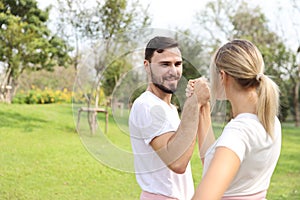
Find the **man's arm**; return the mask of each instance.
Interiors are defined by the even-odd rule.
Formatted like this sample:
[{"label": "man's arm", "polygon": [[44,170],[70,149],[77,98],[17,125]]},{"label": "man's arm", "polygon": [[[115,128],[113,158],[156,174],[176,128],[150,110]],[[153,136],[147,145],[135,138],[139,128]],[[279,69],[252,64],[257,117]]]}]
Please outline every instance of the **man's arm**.
[{"label": "man's arm", "polygon": [[204,80],[199,80],[195,85],[195,90],[194,94],[190,97],[188,97],[183,108],[181,118],[181,122],[176,132],[169,132],[156,137],[150,142],[150,144],[167,166],[173,171],[177,173],[184,173],[193,153],[199,122],[199,115],[200,107],[206,104],[209,98],[209,90],[207,85]]}]

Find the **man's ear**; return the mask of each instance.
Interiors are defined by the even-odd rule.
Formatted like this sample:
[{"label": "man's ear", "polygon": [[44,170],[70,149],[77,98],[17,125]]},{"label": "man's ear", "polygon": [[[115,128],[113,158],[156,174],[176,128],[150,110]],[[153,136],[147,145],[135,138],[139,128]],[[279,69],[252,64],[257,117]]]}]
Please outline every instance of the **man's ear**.
[{"label": "man's ear", "polygon": [[150,62],[148,60],[144,60],[144,67],[147,73],[151,72],[150,71]]}]

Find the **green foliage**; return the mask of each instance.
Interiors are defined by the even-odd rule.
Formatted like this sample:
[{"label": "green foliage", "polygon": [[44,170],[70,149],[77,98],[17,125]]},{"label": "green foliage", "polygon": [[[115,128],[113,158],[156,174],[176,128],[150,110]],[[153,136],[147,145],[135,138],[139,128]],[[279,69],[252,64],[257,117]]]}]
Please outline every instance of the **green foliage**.
[{"label": "green foliage", "polygon": [[54,90],[61,90],[65,88],[66,88],[70,91],[74,90],[73,89],[74,83],[76,79],[76,73],[74,68],[72,67],[65,68],[63,67],[55,67],[54,66],[53,71],[39,70],[41,71],[26,71],[20,76],[19,81],[19,90],[23,90],[26,91],[31,89],[31,88],[33,84],[36,88],[45,89],[43,88],[48,88]]},{"label": "green foliage", "polygon": [[[96,71],[102,73],[101,80],[106,96],[110,96],[112,93],[114,88],[123,74],[132,68],[132,64],[126,57],[126,56],[131,50],[135,48],[135,41],[131,39],[135,36],[129,34],[136,34],[131,30],[137,30],[146,27],[149,23],[149,19],[146,12],[140,7],[138,1],[134,1],[130,2],[126,0],[108,0],[103,4],[99,3],[95,11],[94,16],[99,19],[97,24],[95,24],[92,34],[97,35],[99,39],[105,40],[105,47],[101,53],[104,54],[104,58],[99,62],[105,67],[104,69]],[[121,57],[117,57],[120,53],[126,55]]]},{"label": "green foliage", "polygon": [[127,62],[125,58],[121,58],[111,63],[105,70],[102,76],[103,78],[101,81],[104,92],[106,96],[107,96],[111,95],[118,81],[122,75],[132,68],[131,64],[128,62]]},{"label": "green foliage", "polygon": [[289,100],[289,96],[294,96],[291,89],[295,84],[288,80],[297,74],[297,66],[293,58],[295,53],[290,50],[284,43],[283,39],[278,36],[277,33],[271,30],[265,15],[259,7],[251,7],[245,0],[236,0],[232,1],[226,0],[218,0],[216,1],[210,1],[203,12],[198,14],[197,20],[200,22],[201,26],[209,36],[210,45],[214,51],[216,47],[220,46],[223,40],[230,40],[238,38],[249,40],[255,44],[261,52],[263,56],[265,64],[265,74],[271,77],[279,86],[282,93],[280,97],[281,107],[280,119],[285,120],[289,113],[289,108],[293,107],[293,103]]},{"label": "green foliage", "polygon": [[[141,29],[147,26],[150,22],[147,11],[143,8],[137,0],[132,1],[122,0],[106,0],[108,1],[97,0],[93,2],[93,6],[88,5],[87,0],[57,0],[59,7],[59,16],[58,25],[61,36],[71,41],[75,49],[74,64],[75,69],[79,72],[89,68],[89,76],[83,76],[79,74],[79,78],[76,83],[79,90],[87,96],[92,98],[86,98],[87,104],[91,105],[99,99],[99,90],[103,89],[106,96],[110,96],[123,73],[131,68],[132,64],[123,58],[119,58],[119,56],[126,54],[136,47],[130,39],[136,34],[135,30]],[[91,62],[86,65],[86,60],[81,60],[83,52],[86,53],[85,49],[81,48],[82,43],[90,49],[89,60]],[[72,35],[64,31],[67,26],[72,31]],[[95,94],[95,97],[90,94]]]},{"label": "green foliage", "polygon": [[26,70],[38,70],[43,69],[50,70],[57,65],[63,65],[69,61],[68,48],[63,40],[54,35],[52,35],[46,24],[48,17],[48,11],[50,10],[43,11],[38,8],[36,0],[1,0],[0,3],[0,62],[4,63],[5,69],[5,76],[8,78],[0,85],[11,85],[13,89],[12,93],[14,93],[17,86],[19,76]]},{"label": "green foliage", "polygon": [[136,30],[144,27],[148,25],[150,21],[146,11],[140,6],[139,1],[135,0],[131,2],[127,0],[108,0],[103,3],[102,1],[98,2],[98,7],[97,5],[95,16],[99,19],[97,24],[95,24],[93,34],[97,33],[99,31],[103,39],[110,39],[113,37],[130,30]]},{"label": "green foliage", "polygon": [[[85,98],[83,93],[74,93],[66,88],[54,90],[46,87],[43,89],[38,88],[33,85],[32,84],[32,88],[29,90],[23,91],[25,90],[21,90],[16,94],[14,99],[13,99],[12,103],[17,104],[42,104],[61,103],[83,103],[85,102]],[[100,106],[106,105],[106,98],[102,89],[100,89],[99,94],[100,99],[99,104]],[[95,102],[93,101],[90,103],[94,104]],[[95,96],[95,93],[91,95]]]},{"label": "green foliage", "polygon": [[130,95],[129,103],[132,104],[133,104],[133,103],[142,93],[146,91],[147,87],[147,85],[145,85],[138,87],[135,91],[134,89],[134,93],[133,91],[131,97]]},{"label": "green foliage", "polygon": [[182,56],[183,62],[183,67],[182,78],[180,79],[176,93],[172,97],[172,102],[177,108],[180,113],[186,98],[185,93],[185,89],[187,84],[190,79],[194,79],[198,78],[202,76],[207,76],[209,67],[209,60],[208,54],[205,50],[204,43],[198,38],[193,35],[190,30],[183,30],[185,31],[178,30],[178,34],[175,35],[175,39],[178,41]]},{"label": "green foliage", "polygon": [[286,47],[283,42],[276,33],[271,31],[268,26],[266,18],[259,7],[253,9],[249,8],[248,3],[242,2],[238,10],[235,14],[230,17],[235,31],[232,38],[244,38],[249,40],[253,42],[260,50],[263,56],[265,64],[265,74],[271,76],[274,81],[278,84],[282,93],[280,97],[281,104],[281,108],[280,119],[285,120],[288,115],[288,109],[290,106],[288,102],[288,96],[290,84],[287,84],[287,78],[291,75],[289,69],[291,60],[291,56],[294,53]]},{"label": "green foliage", "polygon": [[117,0],[115,1],[107,0],[101,8],[100,13],[99,11],[99,16],[103,16],[105,17],[101,17],[102,25],[103,25],[101,28],[101,32],[105,39],[106,38],[110,38],[114,35],[118,34],[118,32],[123,32],[127,25],[129,25],[125,22],[130,22],[132,19],[132,14],[128,12],[126,14],[127,0]]},{"label": "green foliage", "polygon": [[[51,36],[50,32],[46,25],[46,21],[48,18],[48,10],[42,11],[38,9],[36,1],[34,0],[13,1],[2,1],[4,8],[1,10],[0,27],[1,46],[6,48],[1,49],[1,54],[0,61],[8,64],[8,66],[12,68],[15,73],[22,72],[25,68],[38,69],[45,68],[50,69],[55,65],[59,65],[64,64],[68,57],[66,53],[67,48],[62,40],[55,36]],[[15,74],[17,78],[19,74]]]},{"label": "green foliage", "polygon": [[16,95],[12,103],[24,104],[40,104],[59,103],[71,103],[72,101],[72,92],[67,89],[59,90],[54,91],[54,90],[46,88],[43,90],[39,89],[32,85],[32,89],[26,92],[22,91],[16,94]]},{"label": "green foliage", "polygon": [[176,36],[175,35],[175,39],[179,42],[179,45],[181,52],[183,60],[183,72],[182,76],[186,79],[188,80],[190,79],[194,79],[207,74],[208,67],[208,63],[207,59],[210,60],[206,57],[204,57],[205,52],[204,47],[204,45],[202,41],[192,35],[191,31],[187,30],[186,30],[181,34],[184,34],[184,37]]}]

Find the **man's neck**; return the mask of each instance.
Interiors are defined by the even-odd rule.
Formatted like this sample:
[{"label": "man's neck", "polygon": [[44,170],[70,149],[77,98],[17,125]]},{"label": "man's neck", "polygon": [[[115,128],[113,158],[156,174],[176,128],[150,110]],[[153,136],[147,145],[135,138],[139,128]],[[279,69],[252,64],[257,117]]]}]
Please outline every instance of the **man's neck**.
[{"label": "man's neck", "polygon": [[170,105],[171,103],[172,94],[167,93],[156,87],[154,84],[150,83],[147,88],[148,89],[146,90],[151,92],[159,98],[166,102],[166,103]]}]

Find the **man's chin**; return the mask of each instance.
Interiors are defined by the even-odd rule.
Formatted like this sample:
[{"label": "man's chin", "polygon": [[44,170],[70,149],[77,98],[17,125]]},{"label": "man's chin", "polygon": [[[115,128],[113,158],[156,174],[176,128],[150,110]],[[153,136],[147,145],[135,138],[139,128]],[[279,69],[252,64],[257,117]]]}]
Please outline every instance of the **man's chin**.
[{"label": "man's chin", "polygon": [[153,83],[155,86],[164,92],[170,94],[172,94],[176,92],[176,88],[171,89],[164,86],[160,84]]}]

